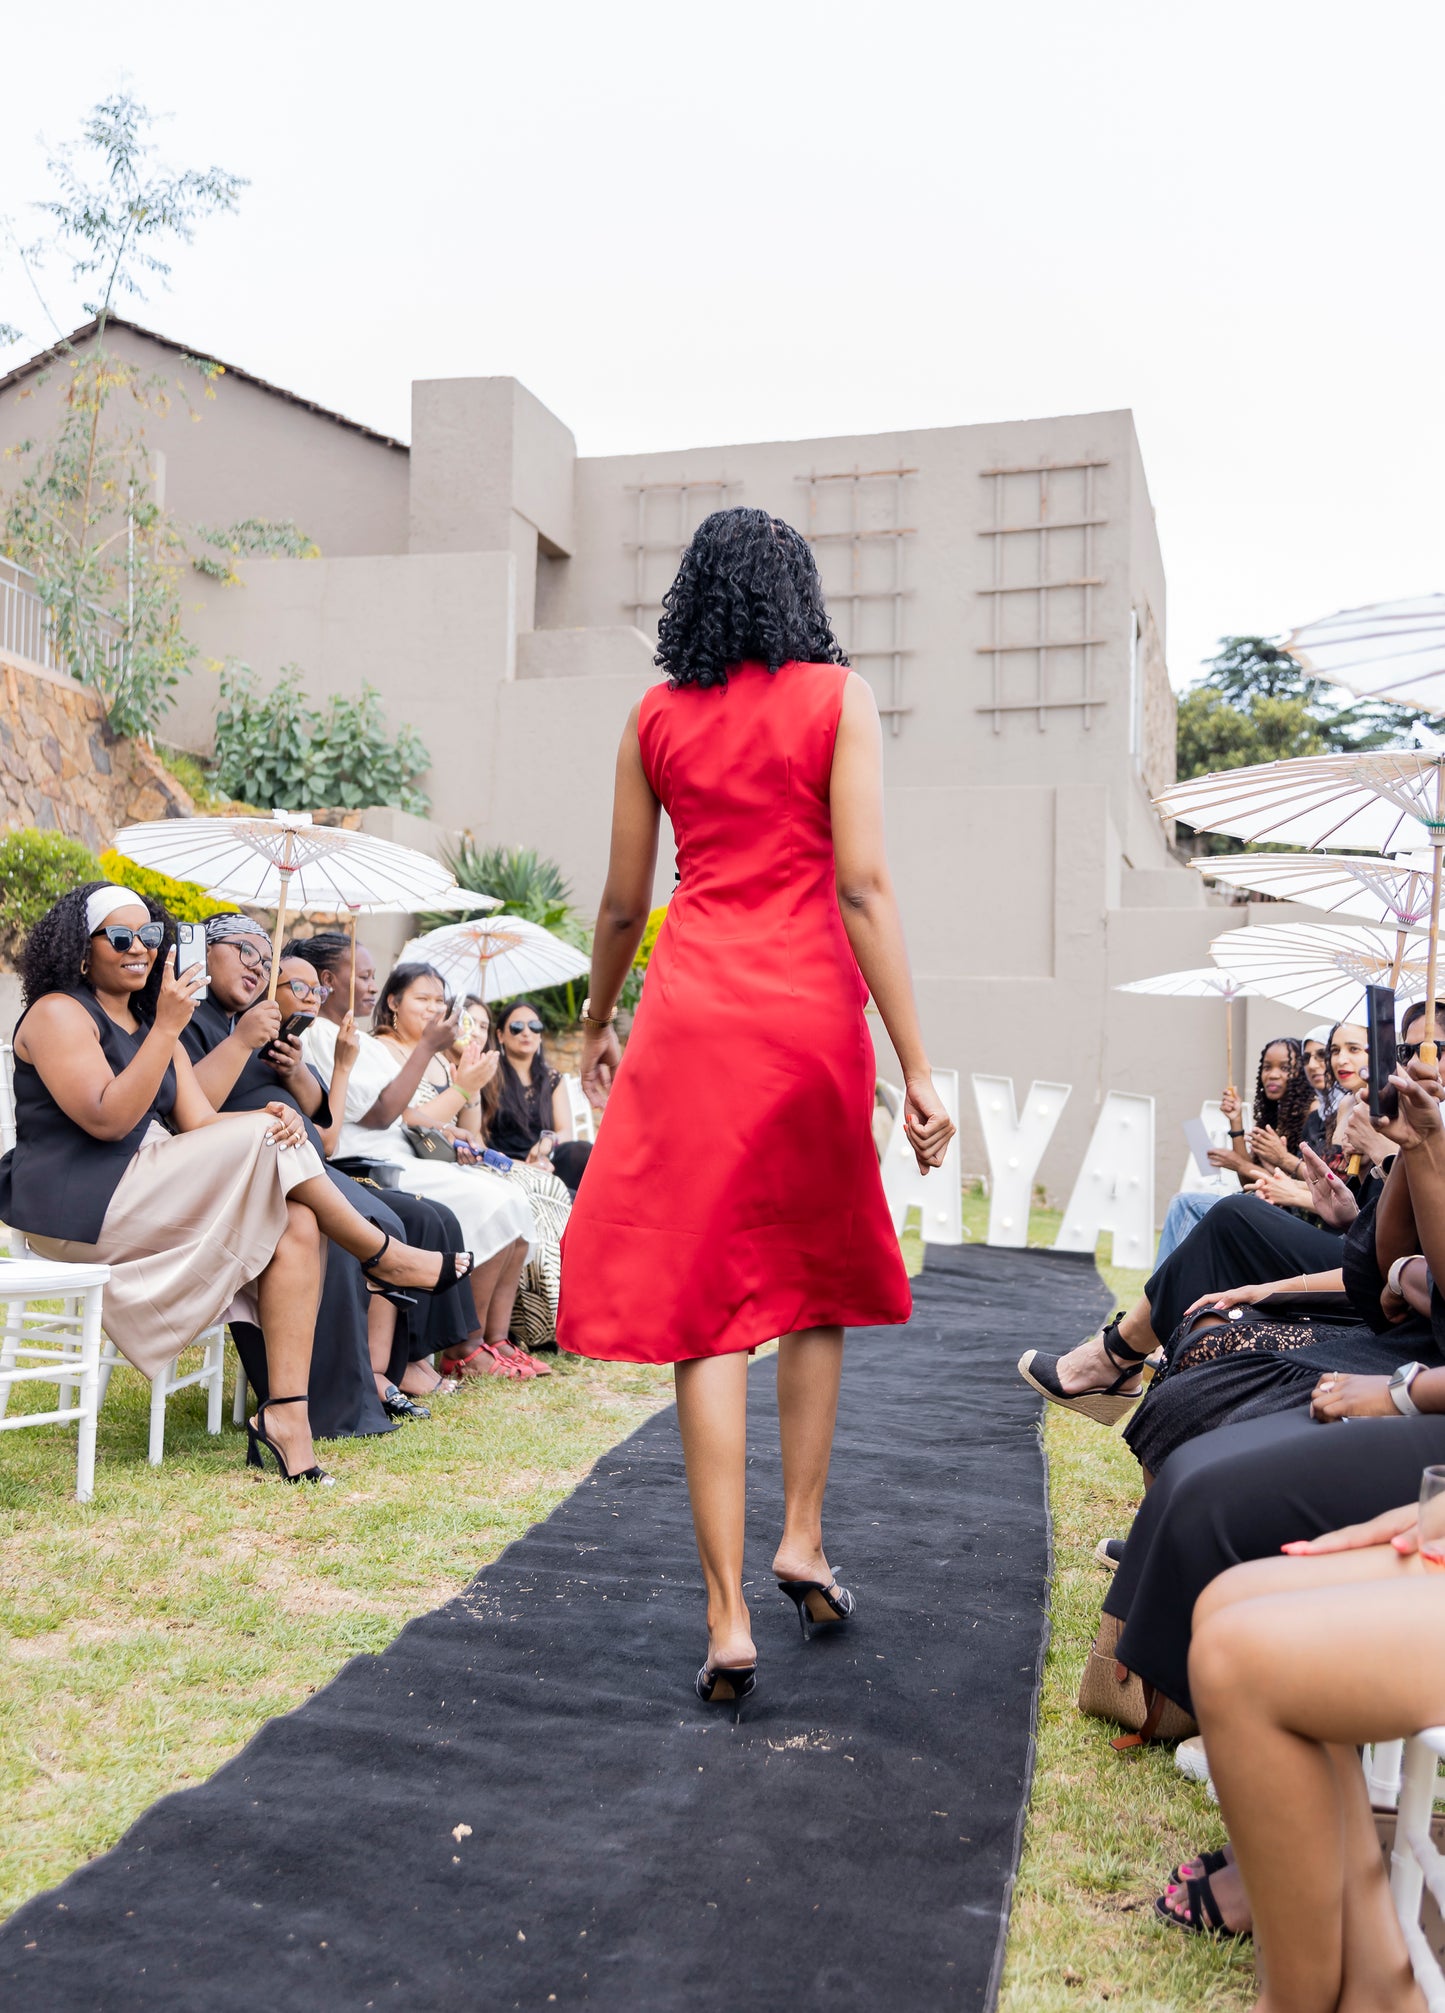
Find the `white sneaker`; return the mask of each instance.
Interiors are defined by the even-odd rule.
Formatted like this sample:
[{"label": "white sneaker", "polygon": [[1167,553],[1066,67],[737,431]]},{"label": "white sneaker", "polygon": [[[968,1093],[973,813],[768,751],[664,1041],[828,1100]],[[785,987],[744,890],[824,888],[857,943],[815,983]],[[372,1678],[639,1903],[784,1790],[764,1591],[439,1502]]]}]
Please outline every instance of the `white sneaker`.
[{"label": "white sneaker", "polygon": [[1175,1750],[1175,1767],[1189,1779],[1204,1784],[1212,1801],[1218,1801],[1210,1773],[1202,1736],[1196,1735],[1179,1743]]}]

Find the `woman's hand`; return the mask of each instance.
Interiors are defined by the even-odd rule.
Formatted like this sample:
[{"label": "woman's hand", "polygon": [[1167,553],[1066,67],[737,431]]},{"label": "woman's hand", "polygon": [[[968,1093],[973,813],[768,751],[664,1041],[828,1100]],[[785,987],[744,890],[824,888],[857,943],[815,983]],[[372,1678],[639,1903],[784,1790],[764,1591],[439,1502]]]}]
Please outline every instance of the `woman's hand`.
[{"label": "woman's hand", "polygon": [[1247,1135],[1247,1143],[1254,1160],[1275,1169],[1285,1169],[1295,1157],[1288,1147],[1284,1139],[1272,1126],[1254,1127]]},{"label": "woman's hand", "polygon": [[1398,1111],[1392,1119],[1381,1118],[1378,1129],[1385,1139],[1408,1151],[1418,1148],[1442,1133],[1441,1099],[1445,1094],[1437,1065],[1425,1064],[1417,1059],[1405,1069],[1396,1069],[1388,1081],[1399,1092]]},{"label": "woman's hand", "polygon": [[306,1129],[299,1113],[286,1102],[277,1101],[266,1104],[265,1110],[274,1119],[273,1127],[267,1136],[268,1140],[282,1147],[295,1147],[306,1143]]},{"label": "woman's hand", "polygon": [[1222,1094],[1220,1101],[1221,1109],[1232,1130],[1237,1127],[1242,1115],[1241,1101],[1236,1090],[1228,1087]]},{"label": "woman's hand", "polygon": [[426,1053],[434,1055],[457,1044],[460,1036],[460,1013],[458,1012],[431,1022],[421,1036],[417,1045]]},{"label": "woman's hand", "polygon": [[1308,1144],[1302,1144],[1300,1152],[1304,1176],[1311,1198],[1310,1205],[1327,1229],[1344,1231],[1359,1213],[1359,1205],[1347,1185],[1332,1172],[1322,1158]]},{"label": "woman's hand", "polygon": [[1211,1165],[1221,1169],[1227,1169],[1241,1176],[1254,1177],[1259,1171],[1256,1163],[1246,1155],[1232,1148],[1210,1148],[1207,1157]]},{"label": "woman's hand", "polygon": [[932,1168],[942,1165],[949,1144],[956,1132],[956,1126],[948,1116],[930,1076],[919,1074],[905,1078],[904,1132],[914,1152],[920,1173],[925,1174]]},{"label": "woman's hand", "polygon": [[269,1046],[276,1040],[283,1018],[279,1005],[273,1000],[261,1000],[240,1016],[233,1032],[253,1053]]},{"label": "woman's hand", "polygon": [[554,1166],[550,1154],[544,1153],[542,1143],[539,1139],[529,1151],[524,1164],[541,1169],[547,1172],[555,1172]]},{"label": "woman's hand", "polygon": [[474,1041],[465,1048],[460,1062],[455,1069],[453,1082],[469,1098],[474,1096],[496,1077],[501,1060],[500,1051],[485,1049],[480,1042]]},{"label": "woman's hand", "polygon": [[360,1053],[360,1038],[355,1027],[354,1014],[348,1010],[339,1025],[335,1045],[333,1069],[337,1073],[350,1073]]},{"label": "woman's hand", "polygon": [[1417,1548],[1418,1506],[1414,1502],[1380,1514],[1372,1519],[1323,1534],[1312,1540],[1293,1541],[1282,1546],[1280,1550],[1291,1556],[1312,1556],[1391,1545],[1403,1555],[1413,1554]]},{"label": "woman's hand", "polygon": [[1379,1416],[1392,1417],[1399,1416],[1389,1393],[1389,1377],[1326,1372],[1318,1381],[1312,1393],[1310,1411],[1315,1420],[1325,1422],[1351,1417]]},{"label": "woman's hand", "polygon": [[174,947],[166,953],[154,1017],[154,1027],[174,1040],[192,1018],[197,994],[208,982],[208,976],[204,965],[191,967],[179,980],[175,974],[176,953]]},{"label": "woman's hand", "polygon": [[1252,1193],[1275,1206],[1308,1209],[1313,1207],[1312,1192],[1306,1183],[1270,1167],[1262,1172],[1253,1184]]},{"label": "woman's hand", "polygon": [[1253,1305],[1280,1289],[1278,1282],[1240,1286],[1202,1295],[1184,1310],[1183,1321],[1202,1310],[1225,1312],[1236,1306]]},{"label": "woman's hand", "polygon": [[[1370,1116],[1367,1100],[1363,1097],[1356,1097],[1346,1117],[1343,1129],[1344,1142],[1352,1152],[1377,1165],[1390,1155],[1392,1135],[1377,1127]],[[1389,1081],[1396,1083],[1399,1075],[1398,1071]],[[1387,1122],[1381,1120],[1381,1128]]]},{"label": "woman's hand", "polygon": [[289,1086],[295,1077],[306,1072],[300,1038],[292,1036],[272,1043],[264,1058],[278,1079]]},{"label": "woman's hand", "polygon": [[589,1104],[599,1112],[605,1109],[621,1055],[620,1045],[613,1023],[598,1027],[589,1021],[585,1025],[579,1064],[581,1086]]}]

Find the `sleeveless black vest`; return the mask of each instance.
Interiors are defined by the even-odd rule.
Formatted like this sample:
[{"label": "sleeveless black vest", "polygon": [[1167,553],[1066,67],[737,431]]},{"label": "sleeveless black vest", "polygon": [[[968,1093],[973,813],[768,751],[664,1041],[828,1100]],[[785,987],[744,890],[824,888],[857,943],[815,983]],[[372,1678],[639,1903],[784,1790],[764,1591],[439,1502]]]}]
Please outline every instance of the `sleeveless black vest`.
[{"label": "sleeveless black vest", "polygon": [[[168,1066],[152,1106],[129,1133],[119,1140],[100,1140],[69,1118],[55,1101],[34,1066],[16,1056],[14,1064],[17,1146],[0,1159],[0,1222],[37,1235],[92,1243],[98,1240],[109,1203],[153,1121],[166,1122],[177,1093],[174,1065]],[[104,1056],[117,1076],[134,1060],[149,1030],[129,1033],[109,1018],[88,988],[78,986],[60,995],[78,1000],[95,1022]]]},{"label": "sleeveless black vest", "polygon": [[[221,1108],[226,1114],[259,1111],[275,1101],[289,1105],[302,1117],[310,1143],[326,1158],[318,1131],[295,1097],[263,1059],[260,1051],[254,1051],[248,1058],[236,1082]],[[197,1002],[190,1022],[182,1032],[181,1041],[193,1063],[201,1061],[223,1042],[235,1028],[237,1020],[209,997]],[[319,1124],[330,1125],[332,1118],[325,1087],[314,1070],[310,1070],[323,1094],[315,1119]]]}]

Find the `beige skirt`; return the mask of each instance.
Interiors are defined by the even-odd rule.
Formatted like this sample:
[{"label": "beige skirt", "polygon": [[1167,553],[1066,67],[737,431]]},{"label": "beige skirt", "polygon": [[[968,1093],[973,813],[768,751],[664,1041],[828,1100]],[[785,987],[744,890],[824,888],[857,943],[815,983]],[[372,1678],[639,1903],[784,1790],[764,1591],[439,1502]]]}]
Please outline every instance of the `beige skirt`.
[{"label": "beige skirt", "polygon": [[113,1269],[102,1300],[105,1331],[128,1360],[149,1378],[225,1314],[235,1299],[268,1266],[287,1223],[286,1197],[297,1184],[323,1173],[321,1160],[310,1143],[281,1148],[266,1139],[274,1118],[262,1112],[227,1116],[218,1123],[174,1136],[154,1125],[121,1180],[106,1211],[99,1239],[94,1244],[27,1234],[27,1244],[38,1256],[66,1262],[104,1262]]}]

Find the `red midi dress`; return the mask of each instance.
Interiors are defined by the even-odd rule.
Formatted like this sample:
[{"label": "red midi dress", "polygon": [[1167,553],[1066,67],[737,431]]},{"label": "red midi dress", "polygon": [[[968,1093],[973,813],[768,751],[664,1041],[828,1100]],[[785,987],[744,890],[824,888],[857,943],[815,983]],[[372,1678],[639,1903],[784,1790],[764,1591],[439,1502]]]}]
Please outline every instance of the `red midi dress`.
[{"label": "red midi dress", "polygon": [[660,1363],[744,1351],[806,1327],[902,1324],[911,1314],[911,1292],[885,1201],[871,1131],[876,1059],[863,1011],[867,994],[838,910],[828,794],[847,668],[790,662],[773,675],[760,663],[736,667],[725,687],[651,687],[642,700],[638,730],[644,771],[674,825],[681,878],[651,957],[640,1005],[563,1241],[558,1337],[561,1348],[591,1358]]}]

